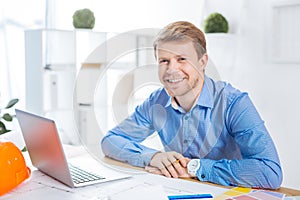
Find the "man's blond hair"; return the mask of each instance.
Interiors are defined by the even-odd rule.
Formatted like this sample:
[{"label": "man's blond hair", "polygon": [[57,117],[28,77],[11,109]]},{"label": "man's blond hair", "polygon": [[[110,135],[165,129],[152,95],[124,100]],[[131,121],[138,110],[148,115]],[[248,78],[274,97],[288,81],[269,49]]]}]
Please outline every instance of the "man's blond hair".
[{"label": "man's blond hair", "polygon": [[192,41],[198,57],[199,59],[203,56],[202,55],[206,53],[206,41],[204,33],[192,23],[185,21],[179,21],[172,23],[163,28],[158,34],[153,44],[155,56],[156,56],[157,47],[159,43],[169,42],[174,41],[181,41],[183,42],[188,41]]}]

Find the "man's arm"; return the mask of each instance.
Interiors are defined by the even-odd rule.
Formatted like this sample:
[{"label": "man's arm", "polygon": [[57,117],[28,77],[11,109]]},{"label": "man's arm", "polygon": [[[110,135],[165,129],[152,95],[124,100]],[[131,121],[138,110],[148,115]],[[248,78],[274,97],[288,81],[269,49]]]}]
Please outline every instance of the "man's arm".
[{"label": "man's arm", "polygon": [[102,140],[101,144],[102,150],[105,155],[114,159],[129,163],[129,164],[142,167],[148,165],[153,155],[159,151],[145,146],[140,143],[146,139],[146,138],[155,132],[155,130],[152,125],[150,117],[151,103],[149,98],[141,105],[136,108],[134,113],[122,122],[117,126],[108,132],[106,136]]},{"label": "man's arm", "polygon": [[268,188],[275,189],[279,187],[282,181],[282,172],[279,160],[275,146],[262,120],[248,96],[245,94],[234,101],[228,109],[225,123],[229,133],[235,140],[241,151],[242,159],[240,160],[233,160],[223,159],[219,160],[201,159],[201,166],[197,173],[197,177],[202,181],[208,181],[225,185],[252,187],[263,188]]},{"label": "man's arm", "polygon": [[113,129],[109,131],[107,135],[103,139],[101,143],[102,150],[105,155],[114,159],[122,161],[128,163],[132,165],[143,167],[149,164],[151,157],[159,150],[152,149],[141,144],[141,142],[154,132],[152,130],[142,125],[140,125],[133,119],[134,115],[125,120],[119,125]]}]

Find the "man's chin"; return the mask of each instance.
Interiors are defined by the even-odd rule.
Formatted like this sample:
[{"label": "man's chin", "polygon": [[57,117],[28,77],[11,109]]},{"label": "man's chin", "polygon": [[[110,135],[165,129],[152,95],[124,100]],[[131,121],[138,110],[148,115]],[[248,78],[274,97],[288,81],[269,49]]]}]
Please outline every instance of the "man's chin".
[{"label": "man's chin", "polygon": [[179,96],[181,96],[185,93],[180,89],[182,88],[177,88],[173,89],[175,88],[169,89],[171,88],[166,88],[166,90],[169,95],[170,96],[174,97]]},{"label": "man's chin", "polygon": [[177,96],[177,92],[172,89],[170,89],[166,88],[166,90],[168,94],[168,95],[173,97]]}]

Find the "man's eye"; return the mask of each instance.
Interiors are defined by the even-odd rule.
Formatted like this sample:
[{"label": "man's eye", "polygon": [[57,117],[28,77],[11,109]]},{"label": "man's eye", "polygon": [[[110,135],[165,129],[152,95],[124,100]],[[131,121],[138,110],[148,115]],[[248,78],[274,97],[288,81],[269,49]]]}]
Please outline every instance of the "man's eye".
[{"label": "man's eye", "polygon": [[168,63],[168,60],[164,59],[159,61],[160,64],[164,64]]},{"label": "man's eye", "polygon": [[178,58],[178,61],[185,61],[187,59],[185,58],[182,57]]}]

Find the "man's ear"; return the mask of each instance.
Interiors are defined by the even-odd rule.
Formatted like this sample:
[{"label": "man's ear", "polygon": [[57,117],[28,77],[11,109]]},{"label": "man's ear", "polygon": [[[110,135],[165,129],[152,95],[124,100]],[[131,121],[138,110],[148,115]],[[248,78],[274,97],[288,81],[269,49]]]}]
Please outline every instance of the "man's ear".
[{"label": "man's ear", "polygon": [[199,62],[200,66],[203,71],[205,70],[208,60],[208,54],[205,53],[199,60]]}]

